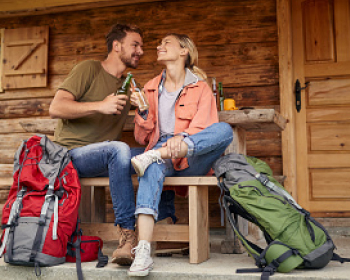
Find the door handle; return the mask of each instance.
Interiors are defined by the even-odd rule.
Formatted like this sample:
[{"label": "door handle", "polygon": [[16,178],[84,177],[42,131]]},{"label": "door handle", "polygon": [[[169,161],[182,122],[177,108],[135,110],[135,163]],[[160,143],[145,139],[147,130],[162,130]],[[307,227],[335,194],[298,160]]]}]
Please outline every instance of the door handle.
[{"label": "door handle", "polygon": [[309,83],[310,82],[305,83],[305,87],[301,87],[300,81],[297,78],[295,85],[296,101],[296,109],[298,113],[300,112],[301,108],[301,90],[302,90],[306,89]]}]

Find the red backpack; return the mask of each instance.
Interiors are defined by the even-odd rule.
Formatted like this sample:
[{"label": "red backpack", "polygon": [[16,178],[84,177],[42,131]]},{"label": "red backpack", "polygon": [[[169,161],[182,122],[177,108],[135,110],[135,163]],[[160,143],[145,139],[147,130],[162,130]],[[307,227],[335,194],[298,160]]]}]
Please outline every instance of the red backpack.
[{"label": "red backpack", "polygon": [[14,181],[3,209],[2,218],[2,226],[4,230],[0,255],[4,254],[4,261],[11,264],[34,266],[38,268],[42,266],[50,266],[64,263],[66,259],[68,241],[75,230],[78,216],[78,209],[81,197],[81,188],[78,175],[72,163],[67,149],[52,142],[44,135],[36,135],[23,142],[15,155],[14,164]]}]

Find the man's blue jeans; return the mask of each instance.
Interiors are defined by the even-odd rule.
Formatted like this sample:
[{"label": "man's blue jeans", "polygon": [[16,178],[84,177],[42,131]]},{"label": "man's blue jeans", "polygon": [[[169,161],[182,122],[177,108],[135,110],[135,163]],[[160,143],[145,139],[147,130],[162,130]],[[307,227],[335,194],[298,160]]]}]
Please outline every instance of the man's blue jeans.
[{"label": "man's blue jeans", "polygon": [[[131,179],[131,174],[135,173],[130,161],[131,157],[143,152],[144,148],[134,148],[130,150],[129,146],[123,142],[115,141],[106,141],[92,144],[70,150],[69,152],[72,158],[72,161],[80,177],[109,177],[110,191],[115,217],[115,225],[119,224],[122,228],[129,229],[134,229],[135,225],[135,209],[134,190]],[[85,207],[91,207],[89,205]]]},{"label": "man's blue jeans", "polygon": [[[165,177],[170,176],[200,176],[205,175],[209,172],[214,161],[220,157],[233,139],[233,134],[231,126],[226,123],[216,123],[198,133],[188,137],[193,144],[193,154],[188,157],[189,167],[180,171],[175,170],[170,159],[166,160],[160,164],[155,162],[150,165],[145,172],[144,176],[139,178],[139,187],[137,195],[136,214],[146,214],[153,215],[155,220],[160,220],[168,216],[174,217],[174,210],[172,193],[167,191],[162,194],[163,184]],[[158,149],[167,141],[167,137],[158,142],[153,149]],[[161,196],[164,203],[158,206]]]}]

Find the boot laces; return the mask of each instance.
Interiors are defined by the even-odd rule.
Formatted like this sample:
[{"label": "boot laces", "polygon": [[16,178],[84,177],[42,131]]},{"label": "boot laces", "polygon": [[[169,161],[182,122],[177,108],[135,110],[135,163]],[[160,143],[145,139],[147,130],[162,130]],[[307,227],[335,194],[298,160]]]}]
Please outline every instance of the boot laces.
[{"label": "boot laces", "polygon": [[136,243],[135,242],[135,236],[134,232],[125,230],[121,230],[121,239],[120,243],[118,247],[120,248],[122,247],[128,242],[132,244]]}]

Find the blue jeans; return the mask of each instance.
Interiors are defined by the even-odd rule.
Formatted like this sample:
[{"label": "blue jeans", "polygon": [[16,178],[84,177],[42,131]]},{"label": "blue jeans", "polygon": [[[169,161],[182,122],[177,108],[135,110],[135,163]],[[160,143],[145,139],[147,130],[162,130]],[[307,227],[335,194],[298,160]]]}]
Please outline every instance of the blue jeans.
[{"label": "blue jeans", "polygon": [[80,177],[109,177],[110,191],[115,217],[115,225],[119,225],[123,228],[128,229],[134,229],[135,225],[135,211],[134,190],[131,179],[131,174],[136,172],[133,169],[130,161],[131,157],[143,152],[144,148],[135,148],[131,150],[128,145],[123,142],[117,141],[106,141],[104,142],[96,143],[73,149],[69,151],[72,158],[72,161]]},{"label": "blue jeans", "polygon": [[[220,157],[231,142],[233,138],[233,134],[231,126],[226,123],[215,123],[198,133],[188,137],[193,144],[193,154],[186,158],[188,158],[189,167],[183,170],[177,171],[174,169],[170,159],[166,160],[160,164],[155,162],[150,165],[145,172],[144,176],[139,178],[139,187],[137,195],[136,214],[146,214],[153,215],[155,220],[161,220],[160,215],[158,218],[159,208],[162,212],[161,213],[162,217],[167,212],[168,216],[174,217],[174,209],[169,202],[166,197],[162,196],[162,201],[164,197],[165,203],[158,208],[162,193],[164,179],[168,176],[200,176],[205,175],[209,172],[214,161]],[[158,142],[153,149],[158,149],[167,141],[167,137]],[[165,196],[172,195],[168,192],[164,192]],[[167,198],[171,201],[171,196]]]}]

